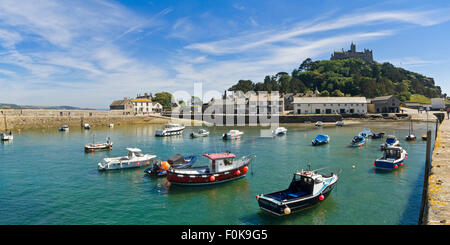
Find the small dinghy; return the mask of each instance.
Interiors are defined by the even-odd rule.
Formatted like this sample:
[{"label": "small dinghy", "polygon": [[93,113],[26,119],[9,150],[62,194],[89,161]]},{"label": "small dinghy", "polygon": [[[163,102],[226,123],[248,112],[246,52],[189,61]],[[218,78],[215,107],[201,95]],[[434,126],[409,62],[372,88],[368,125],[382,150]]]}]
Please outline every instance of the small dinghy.
[{"label": "small dinghy", "polygon": [[93,140],[92,144],[87,144],[84,146],[85,152],[90,152],[107,150],[111,150],[112,148],[113,142],[111,142],[109,137],[108,137],[106,142],[104,143],[95,143],[94,139],[95,135],[93,135]]},{"label": "small dinghy", "polygon": [[366,138],[370,137],[368,136],[371,135],[371,130],[367,129],[363,129],[359,134],[359,135],[364,137]]},{"label": "small dinghy", "polygon": [[409,133],[406,137],[405,139],[408,141],[412,141],[416,140],[416,136],[413,133],[413,129],[412,120],[409,122],[411,122],[409,128]]},{"label": "small dinghy", "polygon": [[338,180],[338,175],[332,172],[325,174],[318,173],[318,170],[308,171],[302,171],[295,174],[288,188],[284,190],[267,194],[256,195],[256,198],[261,209],[264,211],[277,216],[287,215],[313,206],[320,203],[326,199],[334,188]]},{"label": "small dinghy", "polygon": [[244,136],[244,132],[242,132],[238,130],[230,130],[229,132],[222,135],[222,139],[227,140],[229,140],[240,139],[243,134]]},{"label": "small dinghy", "polygon": [[205,185],[216,184],[230,181],[245,177],[247,173],[251,159],[248,155],[235,160],[236,155],[228,152],[216,153],[204,154],[202,155],[209,159],[209,166],[204,166],[184,168],[169,168],[167,171],[167,180],[172,183],[170,184],[195,186],[196,185]]},{"label": "small dinghy", "polygon": [[328,135],[324,135],[320,134],[316,136],[312,141],[312,145],[315,146],[329,143],[329,137]]},{"label": "small dinghy", "polygon": [[83,126],[83,128],[88,130],[92,127],[87,123],[85,123]]},{"label": "small dinghy", "polygon": [[322,121],[317,121],[315,124],[316,127],[319,127],[323,125]]},{"label": "small dinghy", "polygon": [[60,127],[59,130],[60,131],[69,131],[69,127],[66,125],[64,125]]},{"label": "small dinghy", "polygon": [[284,127],[280,127],[276,128],[275,130],[273,130],[272,134],[273,132],[273,135],[279,136],[286,135],[287,131],[288,130]]},{"label": "small dinghy", "polygon": [[344,126],[344,122],[342,121],[337,121],[336,124],[336,126],[340,126],[340,127]]},{"label": "small dinghy", "polygon": [[426,142],[427,138],[427,134],[425,134],[422,136],[422,140],[425,140]]},{"label": "small dinghy", "polygon": [[188,168],[192,166],[196,161],[198,157],[194,155],[185,157],[181,154],[176,154],[170,158],[166,161],[162,161],[158,160],[152,164],[152,166],[146,169],[144,172],[150,175],[162,176],[166,176],[167,174],[167,170],[172,167],[173,168]]},{"label": "small dinghy", "polygon": [[383,156],[377,159],[373,164],[376,168],[389,170],[393,170],[398,168],[399,166],[403,166],[404,164],[404,160],[407,159],[407,152],[402,147],[396,146],[389,146],[384,149],[384,151]]},{"label": "small dinghy", "polygon": [[379,139],[384,137],[385,133],[382,132],[378,133],[373,132],[373,133],[369,135],[370,138],[375,139]]},{"label": "small dinghy", "polygon": [[2,141],[6,141],[13,140],[13,135],[12,131],[7,132],[9,133],[0,133],[0,138]]},{"label": "small dinghy", "polygon": [[358,135],[353,138],[351,144],[350,142],[350,147],[359,147],[366,143],[366,140],[364,136]]},{"label": "small dinghy", "polygon": [[209,136],[210,132],[205,129],[200,129],[196,132],[192,132],[190,135],[192,138],[203,137]]},{"label": "small dinghy", "polygon": [[150,160],[157,157],[155,156],[157,155],[143,154],[141,150],[137,148],[127,148],[129,154],[126,156],[111,158],[104,158],[102,162],[98,163],[98,171],[110,170],[114,170],[132,168],[138,168],[146,165],[150,165]]},{"label": "small dinghy", "polygon": [[386,139],[385,143],[381,144],[381,150],[383,150],[387,147],[392,146],[400,146],[400,142],[399,141],[396,137],[392,135],[388,135]]}]

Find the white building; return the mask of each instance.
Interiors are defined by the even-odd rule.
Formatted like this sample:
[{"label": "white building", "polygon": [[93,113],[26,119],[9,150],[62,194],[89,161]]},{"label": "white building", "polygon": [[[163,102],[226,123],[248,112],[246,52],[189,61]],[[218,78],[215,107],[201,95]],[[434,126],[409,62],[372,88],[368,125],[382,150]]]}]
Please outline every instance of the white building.
[{"label": "white building", "polygon": [[142,98],[138,98],[132,100],[134,107],[134,113],[137,114],[148,114],[157,112],[161,112],[163,107],[162,106],[160,103],[154,102],[156,103],[153,102],[149,99]]},{"label": "white building", "polygon": [[346,113],[355,114],[367,114],[367,101],[365,97],[295,97],[294,100],[294,114],[342,114]]}]

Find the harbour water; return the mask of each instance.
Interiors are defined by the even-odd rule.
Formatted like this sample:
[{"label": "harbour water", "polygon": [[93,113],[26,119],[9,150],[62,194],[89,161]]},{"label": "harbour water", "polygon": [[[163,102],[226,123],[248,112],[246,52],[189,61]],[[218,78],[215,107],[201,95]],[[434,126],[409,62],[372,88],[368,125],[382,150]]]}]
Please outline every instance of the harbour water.
[{"label": "harbour water", "polygon": [[[23,130],[20,135],[16,134],[13,142],[0,143],[0,224],[153,224],[157,225],[184,224],[333,224],[375,225],[380,224],[416,224],[418,219],[423,181],[426,142],[420,139],[427,129],[426,123],[414,123],[414,132],[418,138],[414,143],[403,140],[408,133],[409,122],[363,122],[365,123],[341,127],[327,126],[320,128],[303,124],[292,124],[280,125],[289,129],[286,136],[268,138],[260,136],[260,127],[233,127],[246,133],[241,140],[224,142],[220,137],[232,127],[210,127],[211,136],[191,139],[188,134],[197,128],[187,128],[182,136],[154,137],[155,130],[164,125],[139,125],[117,126],[113,128],[95,127],[90,130],[72,127],[69,132],[59,132],[55,129]],[[150,178],[144,174],[145,168],[103,172],[97,171],[97,163],[106,157],[127,155],[126,147],[138,147],[145,153],[154,154],[165,160],[174,154],[199,154],[229,150],[239,156],[251,154],[257,155],[245,178],[223,184],[199,187],[183,187],[170,185],[165,178]],[[337,187],[325,202],[302,212],[282,217],[275,217],[261,211],[255,198],[256,194],[267,193],[287,188],[295,171],[306,167],[309,162],[313,169],[329,166],[343,169]],[[374,171],[372,164],[377,157],[381,156],[380,145],[385,139],[369,139],[367,145],[360,148],[349,148],[348,144],[364,127],[377,132],[396,135],[409,155],[404,166],[392,172]],[[84,153],[83,145],[92,142],[92,133],[98,143],[108,137],[115,143],[111,152]],[[312,147],[311,140],[318,134],[329,134],[330,144]],[[207,164],[206,158],[200,157],[196,165]],[[434,124],[430,123],[429,128],[433,130]]]}]

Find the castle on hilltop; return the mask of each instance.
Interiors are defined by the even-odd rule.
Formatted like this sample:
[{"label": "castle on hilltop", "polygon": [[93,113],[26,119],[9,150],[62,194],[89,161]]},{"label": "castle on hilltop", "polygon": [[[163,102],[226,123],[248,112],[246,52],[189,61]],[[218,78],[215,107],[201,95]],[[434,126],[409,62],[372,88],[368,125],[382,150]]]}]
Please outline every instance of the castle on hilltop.
[{"label": "castle on hilltop", "polygon": [[330,60],[337,60],[354,58],[358,58],[363,60],[369,63],[373,62],[373,55],[372,50],[364,49],[364,52],[360,52],[356,51],[356,46],[354,45],[352,41],[350,48],[350,50],[346,51],[345,52],[343,48],[342,51],[334,51],[334,52],[331,56]]}]

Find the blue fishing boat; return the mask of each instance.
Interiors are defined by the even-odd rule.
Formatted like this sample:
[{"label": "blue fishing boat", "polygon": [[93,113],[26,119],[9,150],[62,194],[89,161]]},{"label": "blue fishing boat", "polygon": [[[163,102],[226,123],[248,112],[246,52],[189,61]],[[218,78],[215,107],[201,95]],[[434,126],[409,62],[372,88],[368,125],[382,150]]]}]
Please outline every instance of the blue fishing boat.
[{"label": "blue fishing boat", "polygon": [[256,195],[256,198],[261,209],[266,212],[278,216],[288,215],[314,206],[322,202],[330,195],[338,180],[338,174],[332,172],[326,173],[321,173],[317,170],[296,172],[288,188],[287,189],[267,194]]},{"label": "blue fishing boat", "polygon": [[314,146],[318,145],[327,144],[329,141],[329,137],[328,135],[324,135],[320,134],[316,136],[312,141],[312,145]]},{"label": "blue fishing boat", "polygon": [[366,140],[364,136],[358,135],[353,138],[351,144],[350,142],[350,147],[357,147],[361,146],[366,143]]},{"label": "blue fishing boat", "polygon": [[407,151],[402,148],[398,146],[389,146],[384,149],[384,151],[383,156],[377,159],[373,164],[375,168],[388,170],[392,170],[396,169],[400,166],[404,166],[404,160],[407,159]]},{"label": "blue fishing boat", "polygon": [[400,142],[399,141],[396,137],[392,135],[388,135],[386,139],[385,143],[381,144],[381,150],[383,150],[387,147],[392,146],[400,146]]},{"label": "blue fishing boat", "polygon": [[196,161],[197,160],[197,156],[193,155],[185,157],[181,154],[176,154],[170,158],[166,161],[164,161],[158,160],[153,163],[151,167],[147,168],[144,172],[150,175],[162,176],[166,176],[167,174],[167,170],[170,168],[188,168],[192,166]]}]

